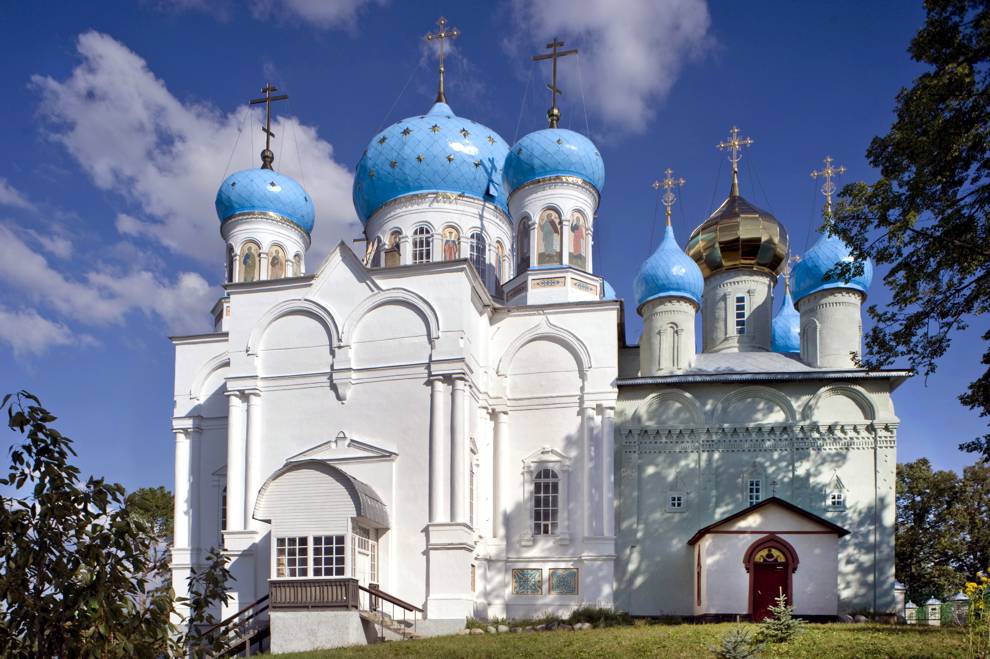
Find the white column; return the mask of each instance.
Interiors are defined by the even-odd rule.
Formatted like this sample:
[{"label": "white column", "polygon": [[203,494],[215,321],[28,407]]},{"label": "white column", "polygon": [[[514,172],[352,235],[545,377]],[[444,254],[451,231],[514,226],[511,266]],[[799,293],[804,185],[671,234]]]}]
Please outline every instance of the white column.
[{"label": "white column", "polygon": [[239,392],[228,392],[227,449],[227,523],[227,530],[244,530],[244,491],[245,467],[244,406]]},{"label": "white column", "polygon": [[586,258],[587,272],[593,273],[593,236],[594,234],[592,225],[589,219],[586,236],[587,247]]},{"label": "white column", "polygon": [[604,407],[602,413],[601,440],[602,488],[603,518],[604,522],[602,535],[615,537],[616,533],[614,515],[614,407]]},{"label": "white column", "polygon": [[495,411],[495,423],[493,445],[493,537],[502,539],[505,535],[505,519],[506,513],[504,503],[506,489],[503,480],[508,474],[508,412],[504,410]]},{"label": "white column", "polygon": [[263,252],[259,254],[259,276],[258,280],[260,281],[269,280],[268,261],[269,256],[267,252]]},{"label": "white column", "polygon": [[174,547],[178,549],[190,548],[190,524],[191,512],[190,489],[191,461],[191,448],[190,430],[176,430],[174,505]]},{"label": "white column", "polygon": [[535,268],[538,264],[538,246],[537,241],[539,217],[538,216],[531,219],[530,226],[530,268]]},{"label": "white column", "polygon": [[592,474],[592,460],[593,449],[592,426],[593,410],[589,407],[583,407],[581,412],[582,462],[582,477],[581,482],[582,504],[580,508],[582,512],[582,534],[589,536],[594,535],[592,504],[593,483]]},{"label": "white column", "polygon": [[571,221],[569,217],[561,219],[561,261],[562,265],[567,266],[569,265],[569,242]]},{"label": "white column", "polygon": [[430,380],[431,392],[430,441],[429,453],[430,523],[446,521],[446,511],[444,505],[443,488],[443,481],[448,476],[443,467],[444,463],[443,437],[444,419],[444,407],[443,403],[444,385],[442,378],[434,378]]},{"label": "white column", "polygon": [[261,441],[262,427],[261,392],[257,390],[247,392],[247,418],[244,511],[245,528],[255,528],[258,524],[252,518],[255,499],[261,484]]},{"label": "white column", "polygon": [[467,523],[466,508],[466,458],[465,435],[465,381],[459,377],[454,377],[452,385],[451,435],[450,467],[451,481],[450,495],[451,499],[451,522]]}]

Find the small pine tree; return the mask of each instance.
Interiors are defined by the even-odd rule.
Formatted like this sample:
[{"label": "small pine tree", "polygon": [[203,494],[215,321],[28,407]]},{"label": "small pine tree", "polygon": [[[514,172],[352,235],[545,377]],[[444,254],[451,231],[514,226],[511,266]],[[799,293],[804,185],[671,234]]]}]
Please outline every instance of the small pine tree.
[{"label": "small pine tree", "polygon": [[720,645],[708,647],[717,659],[755,659],[759,657],[764,647],[765,642],[742,626],[730,629],[720,640]]},{"label": "small pine tree", "polygon": [[793,617],[793,607],[788,605],[786,595],[782,594],[776,600],[776,604],[768,607],[772,617],[766,619],[760,625],[760,629],[757,635],[762,641],[770,643],[784,643],[794,638],[802,629],[806,622],[802,619]]}]

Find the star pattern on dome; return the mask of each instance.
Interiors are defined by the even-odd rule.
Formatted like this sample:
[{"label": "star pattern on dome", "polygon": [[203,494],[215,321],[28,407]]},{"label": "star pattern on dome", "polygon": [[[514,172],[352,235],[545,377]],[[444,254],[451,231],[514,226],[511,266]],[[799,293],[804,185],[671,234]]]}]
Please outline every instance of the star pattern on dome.
[{"label": "star pattern on dome", "polygon": [[470,132],[465,128],[463,128],[459,131],[462,136],[462,137],[467,138],[470,136]]},{"label": "star pattern on dome", "polygon": [[421,163],[423,162],[425,158],[424,158],[423,154],[419,154],[416,156],[416,160]]},{"label": "star pattern on dome", "polygon": [[378,140],[378,144],[381,145],[385,144],[387,140],[387,136],[383,136]]},{"label": "star pattern on dome", "polygon": [[486,138],[489,144],[493,144],[495,143],[495,139],[494,138],[492,135],[488,135],[487,138]]},{"label": "star pattern on dome", "polygon": [[412,132],[410,128],[406,127],[401,131],[401,135],[404,137],[408,137]]},{"label": "star pattern on dome", "polygon": [[447,156],[447,160],[450,164],[451,163],[454,161],[454,157],[452,154],[448,154]]},{"label": "star pattern on dome", "polygon": [[370,169],[368,173],[369,177],[373,178],[376,176],[376,172],[374,169]]},{"label": "star pattern on dome", "polygon": [[397,167],[398,162],[395,160],[391,160],[390,162],[390,166],[393,170],[394,169]]},{"label": "star pattern on dome", "polygon": [[473,162],[475,168],[479,168],[481,164],[481,161],[479,160],[475,160],[474,163]]},{"label": "star pattern on dome", "polygon": [[440,126],[437,124],[433,124],[430,128],[430,130],[434,133],[439,133],[440,131]]}]

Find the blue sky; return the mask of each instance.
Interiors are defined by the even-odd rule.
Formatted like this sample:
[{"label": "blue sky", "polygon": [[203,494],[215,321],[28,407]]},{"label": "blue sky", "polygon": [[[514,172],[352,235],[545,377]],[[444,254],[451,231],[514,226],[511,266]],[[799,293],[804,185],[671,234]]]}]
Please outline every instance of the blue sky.
[{"label": "blue sky", "polygon": [[[448,98],[455,111],[494,128],[509,142],[545,124],[547,67],[533,64],[529,57],[556,34],[583,53],[561,63],[563,126],[590,133],[605,157],[607,181],[596,227],[596,269],[628,300],[636,269],[660,237],[653,182],[668,165],[687,180],[674,214],[680,242],[728,193],[728,163],[714,147],[735,123],[756,141],[742,161],[742,191],[750,200],[773,211],[790,230],[792,250],[800,253],[814,241],[822,199],[808,173],[829,153],[849,170],[840,182],[875,178],[863,155],[870,139],[890,126],[895,93],[921,71],[905,50],[924,17],[920,2],[749,3],[633,0],[622,4],[584,0],[491,3],[280,0],[151,0],[126,3],[11,4],[0,24],[0,54],[6,70],[0,80],[0,123],[5,155],[0,164],[0,391],[29,388],[61,417],[60,428],[76,440],[81,468],[133,486],[172,484],[172,350],[167,335],[209,330],[209,309],[220,293],[224,254],[212,205],[216,188],[227,172],[256,165],[261,133],[245,102],[269,79],[292,97],[278,108],[276,166],[300,180],[316,199],[317,219],[311,263],[339,239],[349,241],[361,233],[350,200],[351,172],[368,140],[382,125],[428,109],[435,92],[435,65],[422,38],[442,13],[463,32],[448,66]],[[928,456],[940,467],[958,469],[974,460],[955,445],[985,431],[985,424],[955,398],[979,372],[976,332],[959,338],[935,377],[914,379],[897,392],[901,461]],[[628,341],[637,342],[640,325],[632,304],[626,306]],[[887,298],[876,279],[870,300]]]}]

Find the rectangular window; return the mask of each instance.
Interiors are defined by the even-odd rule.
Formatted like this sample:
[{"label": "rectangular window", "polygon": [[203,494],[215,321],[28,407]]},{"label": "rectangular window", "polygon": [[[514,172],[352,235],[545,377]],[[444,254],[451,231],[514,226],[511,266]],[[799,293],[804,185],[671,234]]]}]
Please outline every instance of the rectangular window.
[{"label": "rectangular window", "polygon": [[748,495],[749,505],[753,505],[760,502],[762,499],[762,479],[750,479],[748,482]]},{"label": "rectangular window", "polygon": [[308,537],[284,537],[276,538],[276,576],[284,578],[308,577]]},{"label": "rectangular window", "polygon": [[533,504],[534,535],[552,535],[557,533],[559,508],[559,478],[554,470],[545,468],[540,470],[534,479]]},{"label": "rectangular window", "polygon": [[834,491],[829,494],[828,507],[834,510],[840,510],[845,508],[845,504],[844,493],[840,491]]},{"label": "rectangular window", "polygon": [[684,505],[684,498],[682,494],[671,494],[668,498],[668,510],[677,512],[682,510]]},{"label": "rectangular window", "polygon": [[737,295],[735,298],[735,327],[737,335],[744,335],[746,328],[746,295]]},{"label": "rectangular window", "polygon": [[313,536],[313,577],[338,577],[345,576],[345,535],[330,535],[328,536]]}]

